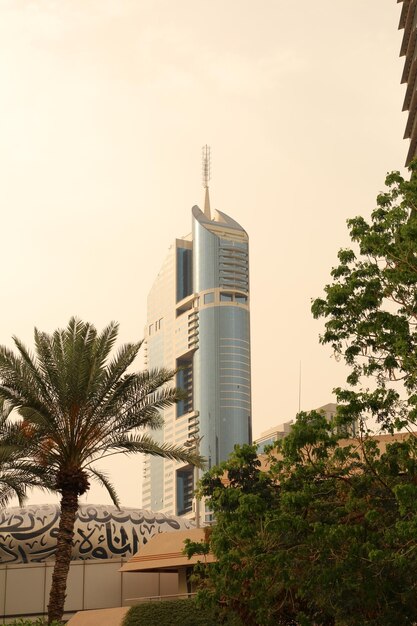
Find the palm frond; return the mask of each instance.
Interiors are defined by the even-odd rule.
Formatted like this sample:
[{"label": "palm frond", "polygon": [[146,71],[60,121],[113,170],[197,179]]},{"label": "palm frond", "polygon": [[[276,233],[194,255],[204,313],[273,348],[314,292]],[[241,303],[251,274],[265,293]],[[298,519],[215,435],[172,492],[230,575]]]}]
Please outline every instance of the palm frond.
[{"label": "palm frond", "polygon": [[15,408],[27,404],[31,404],[40,409],[45,409],[44,400],[39,393],[30,370],[22,359],[14,355],[14,353],[3,346],[0,346],[0,378],[1,386],[6,388],[10,391],[9,398],[10,404]]},{"label": "palm frond", "polygon": [[95,480],[100,484],[105,487],[111,498],[116,507],[120,509],[120,501],[114,486],[110,481],[107,475],[103,472],[93,467],[89,467],[88,471]]},{"label": "palm frond", "polygon": [[151,416],[157,415],[159,411],[167,408],[185,397],[184,391],[169,384],[171,383],[175,372],[171,370],[164,370],[160,371],[150,370],[152,371],[138,373],[131,382],[129,388],[124,395],[122,401],[115,395],[111,411],[119,416],[119,421],[123,421],[122,418],[132,422],[132,428],[145,426],[151,428]]},{"label": "palm frond", "polygon": [[16,336],[13,336],[13,340],[20,354],[21,360],[24,365],[30,373],[32,377],[33,384],[36,385],[38,392],[47,406],[51,406],[52,399],[50,395],[50,391],[47,385],[40,369],[37,364],[36,359]]},{"label": "palm frond", "polygon": [[95,352],[96,366],[98,370],[103,370],[109,356],[117,339],[119,326],[117,322],[111,321],[98,336],[95,343]]},{"label": "palm frond", "polygon": [[127,454],[138,453],[148,454],[177,461],[194,465],[202,469],[206,464],[206,459],[187,448],[167,443],[158,443],[144,433],[143,435],[114,436],[113,440],[108,440],[101,448],[100,452],[105,455],[110,450],[123,452]]},{"label": "palm frond", "polygon": [[[100,432],[100,440],[104,442],[115,433],[119,435],[124,435],[131,431],[147,429],[156,430],[162,428],[163,420],[160,410],[168,407],[183,397],[183,391],[173,387],[165,387],[150,394],[146,393],[149,388],[153,388],[154,384],[145,385],[145,393],[138,381],[139,375],[130,375],[129,380],[129,393],[125,389],[123,401],[118,397],[103,408],[103,412],[91,418],[84,424],[82,436],[86,449],[92,445]],[[171,373],[166,370],[161,377],[162,380],[168,380]],[[150,377],[148,372],[146,378]]]},{"label": "palm frond", "polygon": [[2,480],[0,475],[0,507],[3,508],[7,506],[14,497],[17,497],[19,506],[23,506],[26,499],[26,491],[25,486],[20,483],[12,484],[8,484]]},{"label": "palm frond", "polygon": [[100,381],[90,399],[90,415],[94,415],[98,410],[101,414],[106,407],[110,408],[115,403],[117,398],[123,398],[123,393],[128,390],[132,379],[131,375],[125,375],[126,370],[132,364],[138,353],[141,343],[130,343],[121,347],[114,358],[104,369]]},{"label": "palm frond", "polygon": [[62,378],[60,375],[63,367],[63,356],[59,346],[59,334],[57,330],[52,337],[46,333],[42,332],[35,328],[34,334],[37,359],[37,364],[53,399],[55,408],[60,407],[65,395],[65,389]]}]

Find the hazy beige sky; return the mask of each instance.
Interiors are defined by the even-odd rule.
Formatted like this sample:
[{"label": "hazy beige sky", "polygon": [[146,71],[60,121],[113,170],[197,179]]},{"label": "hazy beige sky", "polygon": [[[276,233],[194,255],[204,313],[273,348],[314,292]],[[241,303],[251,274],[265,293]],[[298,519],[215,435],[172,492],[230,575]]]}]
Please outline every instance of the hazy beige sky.
[{"label": "hazy beige sky", "polygon": [[[404,89],[400,84],[403,61],[398,58],[402,33],[396,31],[401,7],[393,0],[95,0],[0,0],[0,199],[2,214],[0,343],[10,344],[13,333],[31,345],[34,325],[50,332],[76,315],[101,327],[113,318],[121,323],[121,341],[141,339],[145,322],[147,293],[173,239],[190,231],[192,205],[202,203],[200,147],[207,142],[212,148],[211,205],[233,216],[250,235],[253,399],[254,434],[294,417],[298,407],[298,370],[302,361],[302,409],[310,409],[333,400],[331,389],[343,381],[344,370],[318,342],[321,325],[310,317],[310,300],[321,293],[339,248],[348,244],[345,220],[357,214],[370,215],[388,170],[402,168],[409,143],[402,140],[406,114],[401,112]],[[118,460],[109,467],[124,505],[137,506],[140,480],[139,460]],[[104,492],[94,489],[88,497],[90,502],[107,502]],[[36,493],[30,501],[52,500]]]}]

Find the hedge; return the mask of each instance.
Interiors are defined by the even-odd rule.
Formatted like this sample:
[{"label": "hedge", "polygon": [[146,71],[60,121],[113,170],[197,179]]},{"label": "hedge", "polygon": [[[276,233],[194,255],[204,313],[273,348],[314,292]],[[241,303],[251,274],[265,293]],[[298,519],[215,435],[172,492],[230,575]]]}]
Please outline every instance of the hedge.
[{"label": "hedge", "polygon": [[127,613],[123,622],[123,626],[219,626],[220,620],[211,610],[198,608],[194,599],[178,599],[180,600],[150,602],[142,603],[131,608]]},{"label": "hedge", "polygon": [[[27,618],[21,617],[20,619],[16,619],[12,622],[9,622],[9,626],[47,626],[48,622],[47,620],[39,616],[38,619],[32,620]],[[50,626],[64,626],[64,622],[59,622],[53,621]]]}]

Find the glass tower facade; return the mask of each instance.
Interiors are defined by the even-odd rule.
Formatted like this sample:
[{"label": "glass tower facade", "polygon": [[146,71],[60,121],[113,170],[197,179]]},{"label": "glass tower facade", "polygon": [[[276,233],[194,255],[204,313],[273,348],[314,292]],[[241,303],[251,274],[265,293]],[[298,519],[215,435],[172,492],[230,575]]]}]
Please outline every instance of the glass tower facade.
[{"label": "glass tower facade", "polygon": [[[187,396],[175,406],[164,411],[164,428],[155,434],[159,440],[181,444],[199,442],[200,453],[207,459],[207,468],[226,460],[236,443],[251,443],[251,395],[248,236],[239,224],[220,211],[215,211],[212,219],[209,210],[204,213],[196,206],[192,210],[192,235],[175,241],[155,281],[148,298],[147,326],[145,331],[146,363],[148,368],[159,367],[180,368],[175,384],[185,390]],[[193,516],[193,490],[196,477],[192,467],[148,456],[144,466],[143,506],[166,513]]]}]

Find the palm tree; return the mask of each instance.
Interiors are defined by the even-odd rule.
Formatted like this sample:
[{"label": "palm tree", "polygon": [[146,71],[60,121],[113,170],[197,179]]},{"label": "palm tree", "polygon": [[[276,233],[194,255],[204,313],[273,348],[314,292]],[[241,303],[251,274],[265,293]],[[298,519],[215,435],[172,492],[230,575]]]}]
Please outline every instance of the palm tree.
[{"label": "palm tree", "polygon": [[57,547],[48,608],[48,623],[62,618],[66,592],[66,584],[70,563],[74,524],[79,497],[89,489],[91,479],[95,479],[107,489],[114,503],[118,506],[118,498],[113,486],[105,474],[91,464],[95,461],[117,453],[146,453],[202,466],[202,459],[184,448],[167,444],[158,444],[140,429],[155,429],[161,426],[160,410],[169,406],[183,396],[181,391],[168,384],[175,372],[164,369],[137,373],[126,372],[138,353],[141,343],[124,344],[110,361],[109,357],[117,337],[118,325],[112,321],[99,335],[93,325],[72,318],[66,328],[57,330],[51,335],[34,329],[35,355],[31,354],[17,338],[13,338],[18,354],[0,345],[0,398],[19,413],[22,419],[20,429],[32,446],[27,462],[36,462],[45,487],[60,493],[61,512],[57,540]]}]

